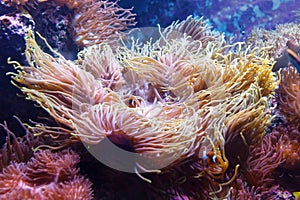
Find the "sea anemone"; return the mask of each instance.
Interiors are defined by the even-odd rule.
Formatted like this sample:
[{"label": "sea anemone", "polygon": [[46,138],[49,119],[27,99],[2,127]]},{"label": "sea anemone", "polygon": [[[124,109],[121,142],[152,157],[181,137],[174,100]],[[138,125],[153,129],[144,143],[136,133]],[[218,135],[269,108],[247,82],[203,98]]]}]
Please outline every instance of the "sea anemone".
[{"label": "sea anemone", "polygon": [[[22,125],[25,131],[26,129],[26,133],[25,136],[21,137],[16,137],[14,133],[8,129],[6,122],[4,124],[0,124],[6,132],[7,133],[5,145],[4,143],[0,151],[0,170],[1,170],[9,165],[12,161],[18,162],[26,162],[31,158],[33,154],[33,150],[32,149],[37,147],[37,146],[41,145],[41,139],[39,138],[34,137],[32,133],[23,125]],[[21,125],[21,123],[18,118],[19,123],[20,122]]]},{"label": "sea anemone", "polygon": [[[223,35],[213,32],[203,23],[203,19],[189,17],[184,21],[175,23],[163,30],[159,28],[154,31],[160,36],[156,39],[140,43],[134,38],[122,38],[118,47],[104,43],[86,48],[80,53],[77,61],[73,62],[64,58],[49,47],[53,56],[42,51],[35,40],[33,32],[29,33],[26,39],[27,48],[26,55],[29,66],[20,66],[17,62],[13,62],[18,72],[12,74],[14,82],[28,98],[36,102],[47,111],[60,124],[58,128],[40,124],[29,128],[34,134],[50,138],[61,148],[71,140],[84,142],[90,150],[106,142],[110,135],[127,136],[122,138],[131,142],[133,155],[140,155],[144,160],[135,160],[133,172],[159,172],[173,168],[186,160],[197,158],[200,166],[194,169],[195,177],[199,176],[211,183],[212,191],[229,184],[236,175],[239,163],[234,163],[233,170],[227,170],[232,163],[226,157],[225,140],[233,144],[237,137],[249,144],[259,141],[272,118],[267,102],[277,84],[272,68],[272,63],[265,54],[263,49],[244,48],[242,43],[226,45]],[[227,171],[233,172],[231,179],[227,175]],[[105,154],[107,148],[99,152]],[[218,185],[218,181],[225,184]],[[189,25],[194,30],[189,30]]]},{"label": "sea anemone", "polygon": [[[118,4],[118,0],[114,2],[106,0],[56,0],[52,1],[44,0],[25,0],[21,1],[17,0],[4,0],[3,3],[9,6],[15,6],[20,9],[24,9],[28,10],[30,14],[34,15],[35,10],[39,10],[38,7],[54,7],[66,5],[70,11],[71,15],[65,17],[64,23],[68,24],[69,20],[73,24],[67,28],[72,30],[73,38],[77,45],[82,47],[97,44],[104,42],[116,42],[123,33],[122,31],[134,26],[137,22],[135,20],[135,14],[131,13],[132,9],[121,8]],[[41,16],[48,16],[46,14]]]},{"label": "sea anemone", "polygon": [[281,81],[278,90],[276,91],[277,101],[278,99],[279,108],[281,112],[287,119],[287,120],[292,121],[296,120],[296,121],[300,120],[300,75],[295,67],[290,66],[285,69],[282,70],[281,75]]},{"label": "sea anemone", "polygon": [[114,39],[114,40],[118,39],[118,33],[120,36],[122,30],[126,30],[127,28],[136,24],[135,19],[135,14],[130,13],[132,9],[124,9],[117,5],[117,1],[115,2],[111,2],[107,0],[103,1],[86,1],[74,10],[74,14],[75,16],[73,20],[74,40],[78,45],[83,46],[89,46],[101,43],[105,41],[108,42]]},{"label": "sea anemone", "polygon": [[239,177],[236,181],[236,185],[233,189],[231,195],[231,199],[244,199],[251,200],[271,199],[273,200],[282,199],[286,200],[293,199],[293,195],[280,186],[278,185],[274,185],[268,188],[266,187],[255,187],[247,184],[243,179]]},{"label": "sea anemone", "polygon": [[294,41],[292,42],[300,46],[300,25],[295,23],[287,23],[285,24],[281,24],[277,25],[275,30],[267,30],[259,28],[254,29],[248,39],[248,43],[254,46],[263,48],[266,47],[272,47],[268,52],[269,56],[273,58],[277,58],[281,56],[285,49],[287,48],[286,45],[288,41]]},{"label": "sea anemone", "polygon": [[58,153],[52,153],[47,150],[43,151],[35,152],[33,159],[32,157],[27,163],[21,163],[13,162],[2,170],[0,177],[0,195],[1,199],[7,198],[8,199],[79,199],[88,200],[93,198],[93,193],[91,189],[91,184],[88,179],[86,179],[81,176],[77,175],[78,171],[75,167],[79,160],[79,156],[71,151],[65,150]]},{"label": "sea anemone", "polygon": [[250,155],[246,164],[246,168],[243,173],[246,178],[247,182],[252,186],[259,187],[263,186],[266,187],[270,187],[273,183],[275,179],[274,177],[274,173],[281,164],[285,162],[285,159],[283,155],[283,151],[281,151],[281,145],[273,142],[273,134],[269,134],[264,136],[259,146],[257,144],[250,147]]},{"label": "sea anemone", "polygon": [[300,148],[298,144],[299,144],[300,140],[300,132],[299,130],[300,128],[298,123],[293,124],[289,123],[291,124],[280,124],[275,128],[272,131],[272,140],[273,144],[277,144],[278,148],[277,149],[278,152],[282,152],[280,154],[282,158],[282,159],[286,161],[280,165],[282,168],[290,170],[296,170],[300,168]]}]

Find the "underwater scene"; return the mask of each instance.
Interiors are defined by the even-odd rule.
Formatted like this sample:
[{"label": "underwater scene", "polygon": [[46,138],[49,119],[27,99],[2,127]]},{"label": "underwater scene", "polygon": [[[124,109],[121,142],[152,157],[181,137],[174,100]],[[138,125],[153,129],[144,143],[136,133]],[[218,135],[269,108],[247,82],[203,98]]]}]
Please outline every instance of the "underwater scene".
[{"label": "underwater scene", "polygon": [[300,200],[300,0],[85,0],[1,0],[0,11],[0,199],[11,200],[204,200],[208,199],[235,200]]}]

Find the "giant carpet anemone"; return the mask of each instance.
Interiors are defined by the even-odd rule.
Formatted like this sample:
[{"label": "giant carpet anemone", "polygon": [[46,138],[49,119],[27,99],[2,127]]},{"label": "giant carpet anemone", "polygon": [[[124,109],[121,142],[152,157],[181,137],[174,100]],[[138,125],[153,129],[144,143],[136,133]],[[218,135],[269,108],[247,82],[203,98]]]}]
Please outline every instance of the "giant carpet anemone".
[{"label": "giant carpet anemone", "polygon": [[[144,180],[150,181],[139,174],[143,172],[162,172],[175,167],[189,158],[198,160],[201,170],[195,173],[195,177],[201,177],[202,171],[215,182],[228,182],[224,186],[233,180],[224,174],[230,169],[236,173],[239,163],[231,163],[226,148],[231,152],[240,148],[245,148],[260,141],[272,118],[268,101],[277,85],[275,75],[272,71],[272,62],[261,49],[247,47],[241,43],[227,44],[222,34],[213,31],[202,18],[188,17],[185,21],[175,22],[165,29],[154,29],[156,36],[142,41],[133,35],[143,35],[143,31],[132,32],[126,37],[121,38],[119,42],[107,43],[87,47],[79,53],[76,61],[67,60],[48,45],[52,55],[44,52],[37,44],[33,32],[29,32],[26,41],[27,46],[26,55],[29,66],[22,66],[14,62],[17,73],[11,73],[14,83],[29,99],[34,101],[50,113],[60,126],[53,127],[42,124],[27,127],[36,135],[47,137],[54,141],[52,146],[46,145],[39,147],[60,148],[74,142],[82,141],[95,157],[102,156],[107,160],[112,159],[112,150],[122,155],[113,167],[124,171],[137,173]],[[129,151],[124,148],[110,148],[115,145],[100,147],[103,141],[118,140],[130,146]],[[236,141],[242,141],[242,146],[235,145]]]}]

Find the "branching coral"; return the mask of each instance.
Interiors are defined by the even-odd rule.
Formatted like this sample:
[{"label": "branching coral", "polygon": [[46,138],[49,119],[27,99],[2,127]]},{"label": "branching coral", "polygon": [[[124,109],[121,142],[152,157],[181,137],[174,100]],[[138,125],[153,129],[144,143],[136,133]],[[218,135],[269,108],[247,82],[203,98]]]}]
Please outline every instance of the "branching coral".
[{"label": "branching coral", "polygon": [[0,175],[0,195],[1,199],[7,198],[8,199],[82,199],[86,199],[84,200],[92,199],[93,195],[91,188],[91,184],[89,180],[77,175],[78,171],[75,166],[79,161],[79,156],[70,151],[64,151],[57,153],[52,153],[49,151],[40,151],[35,153],[33,158],[26,163],[20,163],[12,162],[10,165],[3,169]]},{"label": "branching coral", "polygon": [[[12,73],[14,82],[28,98],[36,102],[49,112],[62,127],[50,127],[43,125],[29,128],[36,134],[41,134],[52,138],[60,144],[66,143],[66,136],[82,141],[90,145],[97,145],[110,135],[125,135],[132,143],[134,151],[152,160],[152,168],[140,162],[136,165],[145,171],[149,169],[169,169],[189,158],[197,158],[200,166],[195,176],[208,181],[212,191],[229,184],[235,177],[239,163],[235,163],[233,169],[234,173],[233,178],[227,178],[226,173],[230,164],[225,153],[225,141],[234,144],[236,138],[241,138],[247,145],[259,141],[272,118],[267,103],[277,83],[271,70],[272,63],[265,54],[263,49],[244,49],[240,43],[226,47],[223,35],[217,34],[209,29],[201,19],[188,18],[182,22],[173,24],[162,31],[158,28],[159,36],[158,40],[140,43],[135,39],[130,40],[122,39],[121,46],[112,48],[109,44],[103,44],[86,48],[80,53],[77,62],[68,61],[49,47],[54,57],[42,51],[37,44],[31,31],[26,39],[27,43],[26,57],[30,66],[21,66],[14,61],[18,73]],[[193,27],[193,31],[187,31],[189,26]],[[218,186],[217,182],[226,182]]]}]

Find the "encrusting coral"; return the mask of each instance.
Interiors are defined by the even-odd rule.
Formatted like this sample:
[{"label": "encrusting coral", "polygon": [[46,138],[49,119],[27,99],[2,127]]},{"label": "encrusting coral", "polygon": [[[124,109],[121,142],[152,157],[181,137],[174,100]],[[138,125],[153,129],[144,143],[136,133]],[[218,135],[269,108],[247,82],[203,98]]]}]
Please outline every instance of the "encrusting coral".
[{"label": "encrusting coral", "polygon": [[[98,144],[110,135],[123,135],[132,142],[134,152],[139,153],[152,160],[157,169],[169,169],[190,158],[198,160],[200,167],[195,167],[195,176],[202,180],[207,180],[212,185],[222,182],[227,182],[213,187],[213,191],[227,185],[234,179],[241,160],[232,163],[226,152],[237,151],[238,145],[233,145],[237,140],[242,141],[242,148],[249,149],[250,145],[260,141],[272,118],[268,101],[277,85],[276,79],[272,70],[272,62],[262,49],[243,48],[243,44],[226,45],[223,35],[213,31],[201,19],[189,17],[185,21],[175,23],[163,30],[158,28],[159,39],[140,43],[135,39],[121,39],[119,48],[106,43],[86,48],[80,53],[77,61],[72,62],[50,48],[51,55],[42,51],[35,40],[33,32],[29,32],[26,41],[27,46],[26,55],[29,66],[20,66],[17,62],[13,62],[18,73],[11,73],[14,82],[28,98],[39,103],[62,127],[50,127],[42,124],[29,128],[34,134],[52,138],[59,147],[66,145],[66,136],[73,141],[80,140],[91,145]],[[230,179],[226,174],[230,166],[233,173]],[[149,172],[148,168],[138,163],[137,167]],[[201,174],[204,170],[206,178]]]},{"label": "encrusting coral", "polygon": [[93,195],[90,181],[82,176],[78,175],[78,171],[75,167],[79,160],[79,156],[73,152],[66,150],[56,153],[52,153],[47,150],[35,152],[32,158],[26,163],[22,162],[18,163],[14,161],[4,168],[0,174],[0,199],[33,199],[37,200],[42,199],[76,199],[89,200],[93,198]]}]

